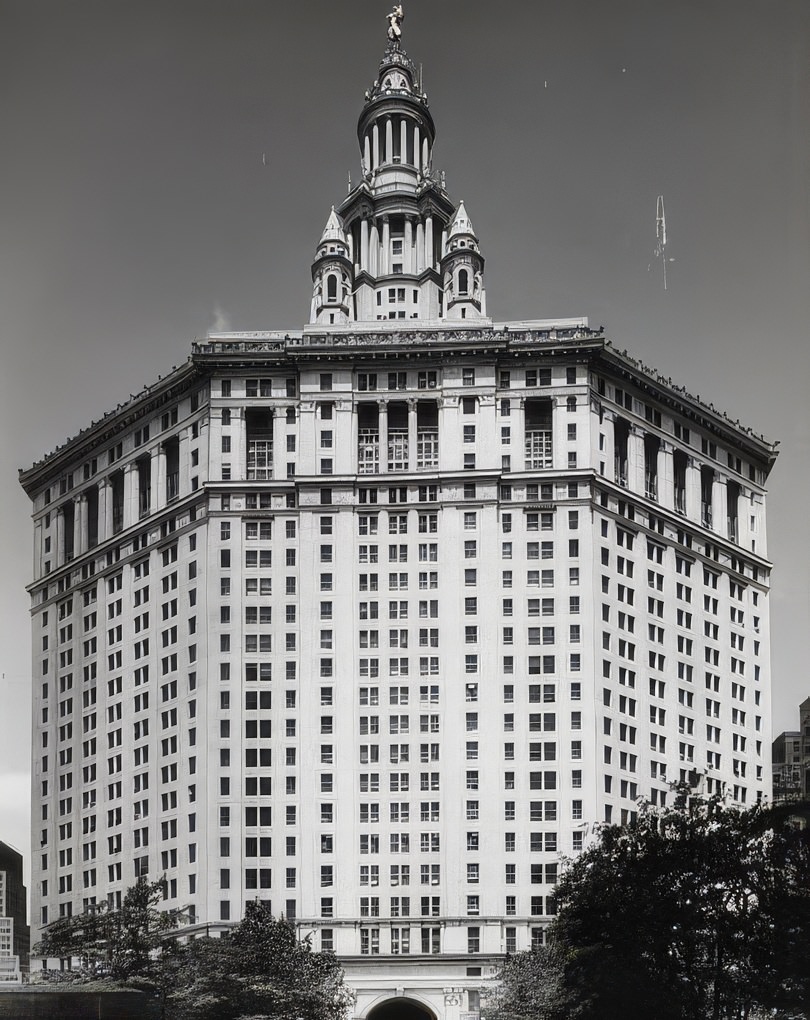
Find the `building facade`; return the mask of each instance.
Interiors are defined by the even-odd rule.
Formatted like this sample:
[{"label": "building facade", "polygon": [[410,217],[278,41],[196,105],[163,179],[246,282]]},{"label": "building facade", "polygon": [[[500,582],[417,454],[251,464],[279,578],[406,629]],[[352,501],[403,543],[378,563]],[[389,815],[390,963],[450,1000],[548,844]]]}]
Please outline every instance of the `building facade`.
[{"label": "building facade", "polygon": [[752,805],[771,791],[768,589],[765,488],[774,446],[614,347],[584,320],[493,323],[487,316],[483,256],[469,217],[430,168],[435,128],[411,62],[394,36],[359,117],[362,180],[330,215],[315,254],[310,322],[302,331],[210,334],[179,368],[20,475],[33,504],[34,824],[34,922],[38,927],[104,899],[116,904],[136,878],[166,876],[166,906],[190,909],[189,933],[221,930],[240,919],[245,902],[259,898],[339,955],[358,994],[357,1017],[420,1010],[435,1018],[478,1014],[481,991],[505,954],[539,943],[554,912],[559,855],[577,853],[600,823],[630,821],[644,801],[664,805],[676,780]]},{"label": "building facade", "polygon": [[810,698],[806,698],[799,706],[799,730],[782,732],[772,742],[773,802],[810,800]]},{"label": "building facade", "polygon": [[0,983],[20,984],[28,972],[30,940],[27,918],[26,888],[24,884],[22,855],[7,844],[0,842]]}]

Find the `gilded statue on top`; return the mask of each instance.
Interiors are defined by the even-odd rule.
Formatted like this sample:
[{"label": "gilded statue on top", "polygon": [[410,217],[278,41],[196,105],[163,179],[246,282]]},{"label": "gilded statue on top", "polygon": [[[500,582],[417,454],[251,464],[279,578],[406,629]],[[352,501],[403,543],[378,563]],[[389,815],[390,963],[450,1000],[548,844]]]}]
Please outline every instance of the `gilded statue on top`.
[{"label": "gilded statue on top", "polygon": [[389,41],[394,47],[399,48],[402,31],[402,22],[404,19],[404,14],[402,4],[394,5],[392,12],[387,15],[389,25],[387,33]]}]

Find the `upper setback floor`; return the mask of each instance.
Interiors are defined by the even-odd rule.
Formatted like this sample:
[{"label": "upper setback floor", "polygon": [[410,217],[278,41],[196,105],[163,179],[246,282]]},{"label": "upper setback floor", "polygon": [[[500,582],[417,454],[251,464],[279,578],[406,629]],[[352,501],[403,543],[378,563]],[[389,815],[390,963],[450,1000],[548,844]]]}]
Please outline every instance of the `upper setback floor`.
[{"label": "upper setback floor", "polygon": [[497,330],[436,331],[442,341],[431,347],[426,330],[413,333],[419,345],[406,350],[399,333],[361,336],[368,349],[346,351],[342,335],[196,344],[192,361],[20,476],[34,504],[36,578],[45,575],[213,481],[292,484],[334,475],[331,484],[371,475],[473,472],[499,475],[506,483],[524,473],[588,470],[760,556],[765,556],[765,480],[776,454],[770,444],[681,393],[607,347],[602,337],[580,326],[561,330],[505,330],[496,343]]}]

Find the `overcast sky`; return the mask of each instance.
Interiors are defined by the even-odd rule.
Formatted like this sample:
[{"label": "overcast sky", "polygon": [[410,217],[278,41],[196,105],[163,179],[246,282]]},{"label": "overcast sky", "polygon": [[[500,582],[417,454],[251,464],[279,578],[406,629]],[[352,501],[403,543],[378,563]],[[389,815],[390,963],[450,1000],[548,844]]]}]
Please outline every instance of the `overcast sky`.
[{"label": "overcast sky", "polygon": [[[782,445],[770,486],[774,732],[797,727],[797,703],[810,693],[806,641],[810,619],[810,412],[810,197],[810,4],[805,0],[405,0],[404,48],[423,70],[436,128],[435,166],[446,169],[450,195],[465,202],[485,254],[489,311],[496,320],[582,316],[605,326],[612,342]],[[28,501],[17,483],[17,471],[188,357],[190,342],[210,329],[300,328],[309,312],[311,257],[330,208],[360,176],[355,122],[385,46],[387,3],[266,0],[0,0],[0,342],[3,356],[0,380],[0,536],[0,838],[27,850],[30,655],[27,594],[31,544]],[[656,197],[665,195],[671,258],[666,293],[654,254]]]}]

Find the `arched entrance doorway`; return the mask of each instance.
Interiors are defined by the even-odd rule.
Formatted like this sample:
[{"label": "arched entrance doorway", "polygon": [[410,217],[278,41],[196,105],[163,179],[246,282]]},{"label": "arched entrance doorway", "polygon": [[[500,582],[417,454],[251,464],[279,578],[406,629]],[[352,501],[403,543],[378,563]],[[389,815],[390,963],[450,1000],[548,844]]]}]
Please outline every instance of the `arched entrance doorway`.
[{"label": "arched entrance doorway", "polygon": [[406,998],[391,998],[374,1007],[367,1015],[367,1020],[436,1020],[434,1013],[420,1002]]}]

